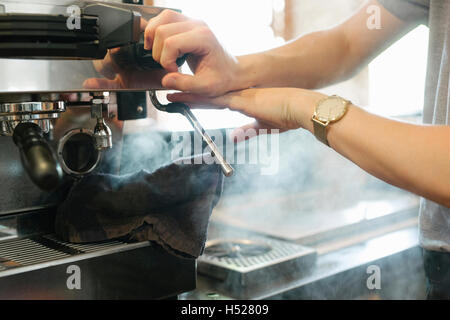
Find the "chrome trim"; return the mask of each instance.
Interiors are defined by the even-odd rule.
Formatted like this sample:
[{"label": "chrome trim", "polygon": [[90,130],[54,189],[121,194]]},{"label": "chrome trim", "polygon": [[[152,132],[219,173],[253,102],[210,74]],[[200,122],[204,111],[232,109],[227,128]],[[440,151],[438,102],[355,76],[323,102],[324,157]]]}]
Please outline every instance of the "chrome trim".
[{"label": "chrome trim", "polygon": [[[48,261],[29,265],[21,267],[16,267],[6,270],[0,271],[0,278],[22,273],[64,264],[108,255],[112,254],[150,246],[150,242],[146,241],[145,242],[129,243],[118,242],[118,244],[106,245],[109,243],[104,243],[105,246],[95,247],[96,244],[91,244],[79,245],[77,246],[87,247],[94,246],[93,251],[72,255],[62,253],[58,254],[56,253],[48,257]],[[0,245],[9,244],[13,247],[15,242],[27,240],[23,238],[21,239],[5,240],[4,242],[0,242]],[[35,258],[37,260],[29,260],[30,264],[39,259]],[[75,246],[72,244],[65,244],[69,246]],[[37,251],[33,252],[38,255]],[[95,249],[99,249],[96,252]],[[60,241],[58,242],[65,243]]]},{"label": "chrome trim", "polygon": [[57,155],[60,164],[64,172],[70,175],[77,176],[82,176],[91,173],[98,165],[101,159],[102,154],[99,150],[97,158],[95,162],[88,170],[84,171],[79,171],[81,172],[74,171],[68,167],[64,159],[63,154],[63,150],[66,143],[72,137],[77,134],[85,134],[91,136],[93,140],[93,144],[95,142],[95,138],[94,133],[92,130],[82,128],[78,128],[69,131],[61,138],[58,144]]},{"label": "chrome trim", "polygon": [[12,113],[17,114],[29,113],[34,114],[49,113],[53,113],[64,112],[66,109],[64,101],[58,101],[54,102],[32,102],[10,103],[4,103],[0,105],[0,116],[3,116],[3,113],[10,114]]}]

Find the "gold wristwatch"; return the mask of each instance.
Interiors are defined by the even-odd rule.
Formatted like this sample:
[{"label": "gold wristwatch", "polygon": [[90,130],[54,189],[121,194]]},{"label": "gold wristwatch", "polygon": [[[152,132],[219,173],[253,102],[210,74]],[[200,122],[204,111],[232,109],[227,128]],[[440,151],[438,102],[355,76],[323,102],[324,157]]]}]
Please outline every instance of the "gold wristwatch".
[{"label": "gold wristwatch", "polygon": [[332,95],[334,96],[327,97],[319,101],[315,109],[315,111],[312,117],[314,132],[315,137],[329,147],[327,136],[327,128],[329,124],[336,122],[343,118],[347,111],[348,107],[351,102],[340,97],[336,95]]}]

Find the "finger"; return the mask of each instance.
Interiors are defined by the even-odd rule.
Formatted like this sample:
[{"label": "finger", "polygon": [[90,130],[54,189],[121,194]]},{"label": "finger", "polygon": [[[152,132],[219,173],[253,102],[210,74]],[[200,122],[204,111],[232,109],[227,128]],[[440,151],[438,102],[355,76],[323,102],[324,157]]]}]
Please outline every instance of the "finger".
[{"label": "finger", "polygon": [[114,79],[119,69],[111,55],[111,54],[110,50],[108,52],[104,59],[102,60],[95,60],[93,63],[95,70],[105,77],[109,79]]},{"label": "finger", "polygon": [[166,10],[162,11],[159,15],[151,19],[150,20],[145,29],[144,42],[144,48],[147,50],[151,50],[153,45],[153,41],[155,34],[156,28],[161,25],[178,22],[185,21],[189,18],[175,11],[166,9]]},{"label": "finger", "polygon": [[197,57],[206,55],[211,52],[214,41],[214,36],[209,28],[201,26],[201,27],[198,26],[187,32],[174,35],[166,39],[163,46],[159,62],[164,67],[169,67],[175,69],[172,71],[177,71],[176,60],[183,55],[189,53]]},{"label": "finger", "polygon": [[[198,21],[190,20],[191,21],[186,21],[162,25],[161,25],[156,29],[153,41],[152,53],[153,57],[156,61],[161,62],[162,60],[161,58],[165,42],[169,38],[177,34],[184,33],[188,32],[197,27],[202,23]],[[178,48],[172,46],[170,47],[166,47],[166,51],[169,50],[169,52],[164,53],[170,57],[176,56],[174,60],[168,61],[164,61],[163,67],[168,70],[174,72],[178,70],[178,65],[177,67],[176,61],[179,57],[180,54]]]},{"label": "finger", "polygon": [[211,89],[211,82],[207,79],[196,76],[178,73],[168,73],[162,80],[162,86],[168,89],[194,93],[200,95],[205,95],[209,94],[209,90]]},{"label": "finger", "polygon": [[216,109],[217,107],[224,108],[230,108],[231,110],[235,110],[245,114],[246,107],[251,104],[251,98],[242,91],[238,92],[231,92],[227,94],[221,96],[215,97],[209,97],[196,94],[186,93],[179,93],[169,94],[167,97],[169,101],[174,102],[185,102],[190,104],[194,108],[205,108]]},{"label": "finger", "polygon": [[202,109],[200,108],[209,109],[223,109],[224,107],[225,106],[217,105],[213,104],[210,98],[204,96],[193,94],[181,92],[180,93],[176,93],[168,94],[167,97],[168,101],[173,102],[189,103],[189,106],[193,109]]},{"label": "finger", "polygon": [[121,89],[122,85],[118,78],[112,80],[101,78],[92,78],[85,80],[83,84],[83,88],[88,89]]},{"label": "finger", "polygon": [[183,102],[188,104],[191,108],[195,109],[199,108],[204,109],[219,109],[228,108],[241,113],[250,117],[258,119],[259,123],[264,125],[268,129],[279,129],[279,123],[274,121],[274,117],[269,110],[272,109],[270,102],[268,107],[263,105],[268,99],[257,95],[266,89],[247,89],[247,90],[231,92],[222,96],[214,97],[209,97],[183,92],[175,93],[167,95],[168,100],[172,102]]},{"label": "finger", "polygon": [[171,102],[180,102],[189,103],[190,106],[195,109],[198,108],[206,108],[217,109],[224,108],[228,107],[225,102],[221,103],[216,99],[201,95],[186,93],[175,93],[167,95],[167,99]]},{"label": "finger", "polygon": [[211,103],[209,99],[205,97],[192,94],[184,93],[176,93],[172,94],[169,94],[165,97],[171,102],[176,102],[187,103],[191,109],[222,109],[227,108],[226,106],[216,105]]}]

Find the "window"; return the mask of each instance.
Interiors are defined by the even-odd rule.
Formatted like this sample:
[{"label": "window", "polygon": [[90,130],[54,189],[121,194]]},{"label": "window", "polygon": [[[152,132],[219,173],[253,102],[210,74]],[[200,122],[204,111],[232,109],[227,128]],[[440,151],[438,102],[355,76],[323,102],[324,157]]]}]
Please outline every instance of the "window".
[{"label": "window", "polygon": [[386,116],[408,116],[422,113],[424,98],[428,41],[428,28],[424,26],[419,26],[397,42],[376,58],[369,66],[369,98],[371,111]]},{"label": "window", "polygon": [[[373,177],[337,153],[317,142],[313,136],[303,130],[295,130],[280,135],[279,156],[279,170],[274,176],[263,176],[251,165],[238,167],[234,177],[225,181],[224,196],[213,217],[217,222],[296,241],[320,241],[321,237],[327,241],[330,232],[336,235],[359,234],[385,224],[395,229],[401,219],[407,219],[407,223],[400,222],[403,227],[416,224],[418,197],[391,186]],[[179,8],[188,15],[206,21],[220,40],[232,54],[238,55],[266,50],[279,45],[299,35],[331,27],[345,19],[359,8],[363,1],[357,0],[334,1],[324,0],[248,0],[244,1],[202,0],[167,0],[155,1],[156,5]],[[426,27],[419,27],[384,52],[352,79],[320,90],[328,94],[337,94],[347,98],[359,105],[386,116],[404,116],[418,113],[422,109],[426,63],[428,31]],[[215,111],[196,111],[198,118],[207,128],[232,127],[252,121],[236,112]],[[170,115],[170,130],[190,129],[189,125],[183,118],[175,125],[174,116]],[[240,144],[241,148],[256,149],[256,142],[253,138],[247,145]],[[365,223],[369,220],[383,221],[378,224]],[[408,209],[407,217],[400,214]]]},{"label": "window", "polygon": [[[155,0],[155,5],[180,9],[185,15],[205,21],[211,28],[223,45],[234,55],[239,55],[263,51],[283,44],[286,40],[274,33],[274,29],[288,40],[301,34],[333,26],[347,17],[361,5],[361,1],[350,0],[345,2],[334,3],[311,0],[248,0],[244,1],[232,0],[227,1],[217,0]],[[347,97],[356,103],[384,116],[395,116],[418,115],[422,111],[428,40],[428,29],[421,25],[384,52],[357,76],[345,82],[320,90],[328,94],[338,94]],[[206,128],[235,127],[252,121],[248,117],[228,110],[195,110],[196,115]],[[165,120],[170,122],[169,129],[174,130],[190,130],[189,124],[181,117],[161,115]],[[187,66],[182,72],[190,72]]]},{"label": "window", "polygon": [[[232,0],[227,1],[219,0],[192,0],[188,1],[178,0],[158,0],[154,2],[156,6],[170,7],[180,9],[185,14],[191,17],[205,21],[215,34],[219,40],[227,49],[231,53],[235,55],[242,55],[266,50],[280,45],[284,43],[283,39],[275,36],[271,27],[273,14],[273,0],[244,0],[246,1]],[[236,127],[251,122],[251,119],[239,113],[227,110],[195,110],[194,112],[202,124],[206,129],[219,128],[227,128]],[[171,124],[167,127],[171,130],[191,130],[191,128],[184,118],[170,115],[170,119],[161,114]],[[182,72],[188,72],[189,68],[185,68]],[[279,5],[279,1],[275,1]]]}]

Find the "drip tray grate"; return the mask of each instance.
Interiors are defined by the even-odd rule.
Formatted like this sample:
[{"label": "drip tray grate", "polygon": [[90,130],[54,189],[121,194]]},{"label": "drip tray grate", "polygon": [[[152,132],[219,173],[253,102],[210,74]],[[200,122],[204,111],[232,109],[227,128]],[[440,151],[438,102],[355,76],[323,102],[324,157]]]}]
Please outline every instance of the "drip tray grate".
[{"label": "drip tray grate", "polygon": [[28,267],[85,254],[103,253],[105,251],[117,251],[127,246],[132,246],[132,244],[116,240],[107,242],[84,244],[75,244],[66,242],[59,240],[54,234],[49,235],[35,236],[23,238],[18,238],[0,241],[0,272],[3,271],[23,267]]},{"label": "drip tray grate", "polygon": [[207,242],[204,253],[198,260],[198,272],[215,280],[217,287],[237,298],[248,298],[251,291],[255,289],[285,282],[305,274],[314,264],[316,257],[316,253],[314,249],[302,246],[295,243],[257,236],[244,239],[232,238],[215,239]]}]

